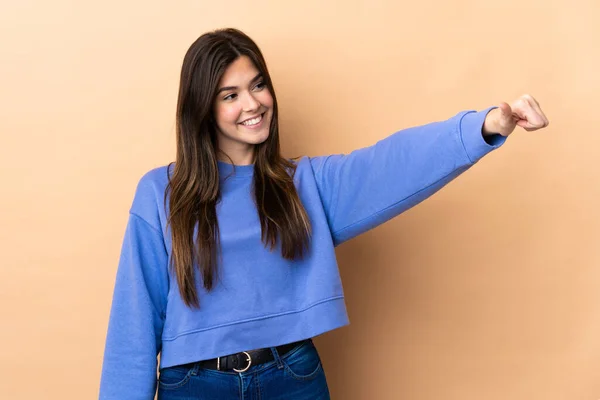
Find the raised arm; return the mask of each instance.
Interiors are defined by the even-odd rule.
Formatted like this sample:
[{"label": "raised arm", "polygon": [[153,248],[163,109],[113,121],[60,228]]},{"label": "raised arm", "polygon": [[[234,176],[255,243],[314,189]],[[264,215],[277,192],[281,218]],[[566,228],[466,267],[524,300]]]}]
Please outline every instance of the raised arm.
[{"label": "raised arm", "polygon": [[517,125],[529,130],[536,130],[549,124],[541,110],[537,111],[534,105],[520,98],[510,106],[506,103],[480,111],[464,111],[446,120],[401,130],[381,140],[372,146],[357,150],[347,155],[336,155],[310,158],[335,244],[340,244],[385,222],[426,199],[476,163],[485,155],[502,145]]}]

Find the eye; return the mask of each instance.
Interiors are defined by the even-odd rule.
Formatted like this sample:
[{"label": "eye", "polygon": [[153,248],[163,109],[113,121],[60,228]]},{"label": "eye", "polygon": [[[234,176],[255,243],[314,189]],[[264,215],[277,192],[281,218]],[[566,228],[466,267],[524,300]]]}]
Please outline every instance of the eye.
[{"label": "eye", "polygon": [[233,94],[230,94],[224,97],[223,100],[225,100],[225,101],[234,99],[237,95],[235,93],[231,93]]},{"label": "eye", "polygon": [[264,81],[260,81],[255,87],[255,89],[260,90],[261,90],[266,87],[266,86]]}]

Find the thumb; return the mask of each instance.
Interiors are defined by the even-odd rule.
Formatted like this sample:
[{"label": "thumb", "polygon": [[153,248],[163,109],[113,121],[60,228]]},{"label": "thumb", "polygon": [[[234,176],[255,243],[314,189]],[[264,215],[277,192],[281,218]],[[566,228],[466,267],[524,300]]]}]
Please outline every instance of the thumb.
[{"label": "thumb", "polygon": [[503,123],[512,122],[513,118],[512,114],[512,110],[509,104],[505,102],[501,102],[498,106],[501,112],[500,115],[501,118]]},{"label": "thumb", "polygon": [[485,119],[483,129],[484,133],[496,133],[504,136],[508,136],[515,130],[516,122],[513,117],[512,110],[509,104],[505,102],[501,102],[493,111],[488,114],[489,118]]}]

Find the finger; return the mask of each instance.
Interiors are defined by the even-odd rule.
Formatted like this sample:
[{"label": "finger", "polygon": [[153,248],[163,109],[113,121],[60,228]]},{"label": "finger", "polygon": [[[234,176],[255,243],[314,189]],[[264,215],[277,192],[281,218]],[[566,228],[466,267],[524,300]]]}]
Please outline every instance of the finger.
[{"label": "finger", "polygon": [[535,128],[523,127],[523,129],[529,132],[535,131],[541,129],[539,128]]},{"label": "finger", "polygon": [[544,126],[546,126],[550,123],[548,119],[542,110],[540,106],[538,101],[532,96],[528,94],[522,96],[531,106],[542,118],[544,121]]},{"label": "finger", "polygon": [[532,108],[528,108],[530,109],[523,110],[523,117],[517,121],[517,125],[526,129],[527,130],[534,130],[542,128],[546,126],[546,121]]},{"label": "finger", "polygon": [[525,128],[538,129],[542,128],[547,125],[546,123],[546,119],[543,115],[543,113],[539,113],[534,106],[534,101],[530,100],[527,95],[523,95],[513,105],[514,114],[518,117],[517,125]]},{"label": "finger", "polygon": [[527,96],[526,98],[529,103],[537,113],[541,116],[544,121],[544,126],[548,126],[550,122],[542,110],[542,109],[536,99],[535,99],[531,96]]}]

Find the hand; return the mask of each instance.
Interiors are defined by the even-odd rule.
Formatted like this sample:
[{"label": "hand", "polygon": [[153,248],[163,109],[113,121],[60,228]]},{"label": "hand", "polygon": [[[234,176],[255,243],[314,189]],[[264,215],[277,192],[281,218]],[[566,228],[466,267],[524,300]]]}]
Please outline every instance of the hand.
[{"label": "hand", "polygon": [[526,94],[513,101],[510,105],[504,102],[500,103],[498,107],[492,110],[487,114],[482,130],[484,136],[498,134],[508,137],[514,130],[517,125],[528,131],[534,131],[548,126],[549,122],[538,103],[532,96]]}]

